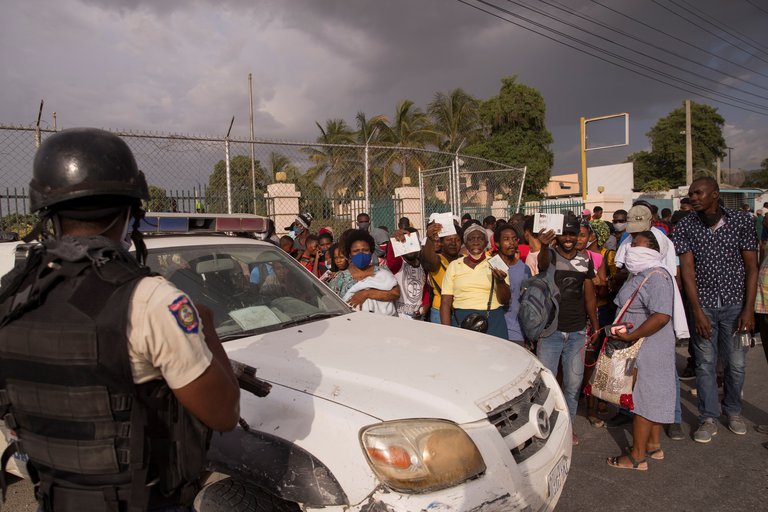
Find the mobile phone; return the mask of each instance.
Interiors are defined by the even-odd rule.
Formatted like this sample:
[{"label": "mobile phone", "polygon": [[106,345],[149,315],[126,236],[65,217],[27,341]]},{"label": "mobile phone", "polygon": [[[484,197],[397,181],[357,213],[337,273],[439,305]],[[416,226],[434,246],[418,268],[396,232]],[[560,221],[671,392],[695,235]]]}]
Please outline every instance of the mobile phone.
[{"label": "mobile phone", "polygon": [[623,334],[627,334],[628,330],[634,328],[634,324],[625,322],[621,323],[613,324],[605,327],[606,331],[610,335]]}]

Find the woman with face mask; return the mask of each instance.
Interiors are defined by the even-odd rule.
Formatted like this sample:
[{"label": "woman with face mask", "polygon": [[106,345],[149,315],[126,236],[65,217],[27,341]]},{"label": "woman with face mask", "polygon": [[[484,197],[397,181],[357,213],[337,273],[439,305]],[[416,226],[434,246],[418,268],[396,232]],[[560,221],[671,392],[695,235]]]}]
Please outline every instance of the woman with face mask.
[{"label": "woman with face mask", "polygon": [[507,340],[508,333],[504,307],[511,300],[508,273],[489,266],[486,248],[489,239],[485,229],[475,220],[465,226],[463,234],[467,255],[456,259],[448,265],[443,279],[440,310],[441,324],[446,325],[460,326],[463,320],[473,312],[487,317],[488,325],[486,333]]},{"label": "woman with face mask", "polygon": [[400,290],[395,278],[387,268],[373,265],[372,259],[375,245],[373,238],[367,231],[355,230],[344,238],[344,249],[349,265],[347,269],[339,272],[329,285],[333,291],[354,308],[359,310],[393,316],[397,315],[395,302],[400,295]]},{"label": "woman with face mask", "polygon": [[613,467],[629,469],[648,470],[649,459],[661,460],[665,457],[660,445],[662,424],[675,423],[676,384],[675,361],[675,335],[671,321],[673,313],[673,279],[665,267],[657,239],[651,231],[635,232],[631,247],[627,251],[625,263],[630,275],[617,295],[616,304],[621,307],[637,292],[626,311],[621,321],[633,325],[622,332],[615,333],[610,337],[632,344],[644,337],[636,362],[636,380],[633,391],[634,412],[633,423],[633,446],[623,455],[609,458],[606,462]]}]

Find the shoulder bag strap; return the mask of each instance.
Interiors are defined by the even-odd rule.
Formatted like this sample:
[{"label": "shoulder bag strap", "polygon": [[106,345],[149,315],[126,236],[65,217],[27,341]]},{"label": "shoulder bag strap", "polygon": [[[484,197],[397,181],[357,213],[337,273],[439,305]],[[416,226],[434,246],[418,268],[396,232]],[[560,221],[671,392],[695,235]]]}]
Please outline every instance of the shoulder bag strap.
[{"label": "shoulder bag strap", "polygon": [[[492,301],[493,297],[495,281],[495,275],[494,277],[492,270],[491,272],[491,282],[492,280],[487,306],[486,317],[489,318]],[[490,263],[489,265],[489,270],[490,268]]]},{"label": "shoulder bag strap", "polygon": [[633,293],[627,302],[623,305],[615,319],[613,323],[619,323],[624,314],[635,298],[643,286],[653,274],[662,273],[657,270],[650,273],[646,276],[638,287]]}]

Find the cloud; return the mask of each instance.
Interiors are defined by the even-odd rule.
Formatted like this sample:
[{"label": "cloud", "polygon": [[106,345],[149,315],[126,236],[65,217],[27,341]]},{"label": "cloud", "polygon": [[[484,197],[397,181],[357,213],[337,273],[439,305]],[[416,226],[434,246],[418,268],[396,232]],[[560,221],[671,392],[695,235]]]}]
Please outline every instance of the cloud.
[{"label": "cloud", "polygon": [[[124,0],[118,3],[105,0],[8,1],[0,25],[0,56],[5,68],[0,80],[1,123],[30,123],[35,119],[40,98],[46,101],[45,118],[50,125],[50,111],[57,110],[60,126],[92,125],[110,128],[223,135],[235,114],[234,137],[249,136],[247,75],[252,72],[256,135],[264,138],[312,140],[318,135],[314,123],[341,116],[352,125],[357,111],[391,116],[398,101],[408,97],[424,108],[436,92],[461,87],[482,99],[497,94],[502,76],[517,75],[519,80],[540,90],[547,103],[547,125],[554,135],[555,170],[577,170],[579,118],[627,111],[631,117],[631,144],[628,148],[589,153],[590,165],[613,163],[648,145],[644,133],[661,117],[680,105],[685,97],[700,98],[611,65],[456,2],[441,0],[356,0],[220,0]],[[768,64],[646,3],[600,0],[611,7],[768,75]],[[665,37],[586,0],[566,4],[589,17],[751,80],[739,86],[768,96],[768,80]],[[728,122],[728,140],[745,167],[759,164],[765,117],[716,104]],[[745,2],[724,7],[715,0],[701,1],[696,8],[759,39],[765,20]],[[501,1],[509,9],[628,56],[624,49]],[[633,56],[654,68],[677,73],[690,65],[645,46],[643,50],[665,61],[668,65]],[[601,37],[620,39],[616,34],[546,7],[560,18],[579,23]],[[738,83],[724,77],[721,85],[710,85],[721,92]]]}]

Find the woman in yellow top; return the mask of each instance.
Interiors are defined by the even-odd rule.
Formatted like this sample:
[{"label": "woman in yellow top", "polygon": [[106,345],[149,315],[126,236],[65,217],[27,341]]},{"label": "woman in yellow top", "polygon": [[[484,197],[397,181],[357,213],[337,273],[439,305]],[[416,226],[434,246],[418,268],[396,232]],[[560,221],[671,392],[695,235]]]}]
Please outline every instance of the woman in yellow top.
[{"label": "woman in yellow top", "polygon": [[[468,254],[451,262],[446,269],[442,284],[442,292],[440,308],[441,324],[458,326],[471,312],[488,316],[488,326],[487,333],[507,340],[507,330],[503,307],[510,301],[510,292],[507,273],[493,268],[489,265],[486,250],[488,237],[484,228],[476,223],[466,225],[463,233],[464,243]],[[493,293],[490,292],[493,284]]]}]

